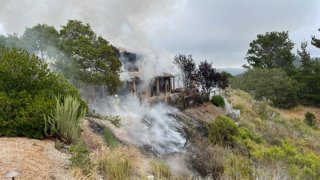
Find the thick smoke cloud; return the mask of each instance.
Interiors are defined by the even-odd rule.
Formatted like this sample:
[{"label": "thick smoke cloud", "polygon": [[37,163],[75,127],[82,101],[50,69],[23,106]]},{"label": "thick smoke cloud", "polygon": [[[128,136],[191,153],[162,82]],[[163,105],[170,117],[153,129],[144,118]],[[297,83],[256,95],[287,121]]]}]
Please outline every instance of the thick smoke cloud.
[{"label": "thick smoke cloud", "polygon": [[[3,0],[0,3],[0,34],[2,25],[2,31],[9,33],[15,32],[19,33],[23,32],[24,28],[32,26],[38,23],[46,23],[58,27],[66,23],[67,19],[78,19],[91,24],[95,31],[102,35],[116,46],[140,52],[149,53],[159,58],[151,61],[159,61],[168,64],[172,59],[173,55],[179,52],[186,53],[192,53],[197,60],[202,60],[206,59],[213,62],[215,66],[240,66],[245,62],[244,58],[250,42],[259,34],[268,31],[289,31],[291,39],[296,43],[296,49],[300,42],[306,40],[310,42],[310,36],[319,34],[317,30],[320,26],[320,1],[316,0],[280,0],[242,0],[228,0],[224,1],[212,0],[136,0],[67,0],[25,0],[21,1]],[[311,53],[320,57],[319,50],[310,46]]]}]

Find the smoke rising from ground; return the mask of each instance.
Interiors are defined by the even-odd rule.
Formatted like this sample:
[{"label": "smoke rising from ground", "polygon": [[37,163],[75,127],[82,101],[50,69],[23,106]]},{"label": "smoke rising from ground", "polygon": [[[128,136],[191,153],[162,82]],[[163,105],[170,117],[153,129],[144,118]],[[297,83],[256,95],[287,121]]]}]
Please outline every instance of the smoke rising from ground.
[{"label": "smoke rising from ground", "polygon": [[147,146],[152,148],[156,153],[163,154],[183,151],[186,141],[186,140],[183,134],[183,127],[179,125],[172,115],[178,111],[177,109],[162,103],[151,106],[146,102],[140,102],[137,96],[125,95],[124,96],[116,97],[109,96],[99,100],[90,107],[100,114],[105,115],[109,115],[120,116],[122,127],[127,134],[126,138],[129,142],[138,146]]}]

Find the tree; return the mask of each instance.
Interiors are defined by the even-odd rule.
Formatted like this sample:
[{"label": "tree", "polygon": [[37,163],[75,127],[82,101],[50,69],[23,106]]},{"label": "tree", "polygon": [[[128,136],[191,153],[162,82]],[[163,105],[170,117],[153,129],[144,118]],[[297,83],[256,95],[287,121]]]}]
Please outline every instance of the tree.
[{"label": "tree", "polygon": [[198,81],[203,93],[205,93],[209,95],[212,90],[214,87],[218,87],[223,88],[223,89],[227,87],[229,83],[228,82],[227,75],[226,73],[222,74],[218,72],[212,67],[212,63],[208,63],[207,61],[203,61],[202,63],[201,61],[197,71],[196,72],[196,77],[197,81]]},{"label": "tree", "polygon": [[217,86],[219,81],[220,81],[220,76],[219,76],[217,71],[212,67],[212,63],[209,63],[206,61],[202,62],[201,61],[197,71],[197,80],[199,83],[201,87],[203,93],[210,94],[211,90],[216,86]]},{"label": "tree", "polygon": [[302,65],[303,68],[306,69],[309,67],[310,67],[311,63],[311,59],[310,52],[309,53],[306,49],[307,47],[307,42],[302,42],[301,45],[301,51],[299,50],[297,50],[297,53],[300,57]]},{"label": "tree", "polygon": [[257,39],[252,41],[250,44],[250,48],[247,53],[246,59],[249,64],[243,66],[247,68],[253,67],[251,68],[280,68],[289,69],[293,66],[294,54],[290,52],[294,48],[294,43],[289,39],[288,32],[268,32],[265,34],[261,34],[257,35]]},{"label": "tree", "polygon": [[182,79],[185,90],[190,90],[195,87],[193,87],[194,76],[196,72],[196,66],[191,54],[189,55],[179,54],[174,57],[174,61],[173,62],[177,65],[180,70],[182,74]]},{"label": "tree", "polygon": [[89,24],[83,24],[81,21],[69,20],[66,26],[62,26],[62,29],[60,30],[61,42],[61,48],[67,58],[67,62],[61,63],[60,67],[66,75],[69,69],[73,69],[76,78],[80,83],[87,84],[91,84],[107,86],[107,88],[110,93],[114,93],[121,84],[120,77],[119,79],[121,63],[118,57],[117,52],[114,47],[110,45],[108,41],[97,35],[93,32]]},{"label": "tree", "polygon": [[[311,44],[318,48],[320,48],[320,39],[316,39],[315,35],[314,37],[313,35],[312,38]],[[320,32],[320,29],[319,30]]]},{"label": "tree", "polygon": [[55,97],[59,96],[62,98],[68,95],[71,95],[80,101],[82,107],[86,107],[85,103],[81,100],[79,91],[73,86],[67,82],[64,78],[49,71],[47,64],[36,56],[30,54],[25,51],[0,47],[0,136],[23,136],[35,138],[42,138],[45,136],[44,131],[44,116],[48,116],[51,111],[55,106]]},{"label": "tree", "polygon": [[21,38],[21,40],[23,44],[24,49],[28,51],[28,52],[35,53],[35,54],[39,53],[40,58],[44,59],[46,54],[48,56],[53,56],[57,54],[55,52],[50,54],[50,48],[54,48],[58,46],[60,36],[58,31],[52,26],[49,26],[45,24],[39,24],[31,28],[27,28]]},{"label": "tree", "polygon": [[256,68],[254,69],[249,69],[244,73],[235,77],[235,78],[231,79],[231,86],[236,89],[238,88],[247,92],[254,96],[256,99],[261,100],[265,98],[272,101],[273,105],[277,107],[284,108],[290,108],[296,106],[298,102],[298,84],[295,80],[288,76],[286,72],[282,69],[266,69]]}]

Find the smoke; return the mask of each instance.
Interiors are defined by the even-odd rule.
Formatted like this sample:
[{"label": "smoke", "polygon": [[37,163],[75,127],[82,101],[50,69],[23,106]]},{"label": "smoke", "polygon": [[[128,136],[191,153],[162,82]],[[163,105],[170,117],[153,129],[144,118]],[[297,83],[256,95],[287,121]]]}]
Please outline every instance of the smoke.
[{"label": "smoke", "polygon": [[[18,1],[2,0],[0,3],[0,27],[5,33],[10,34],[17,33],[21,35],[26,27],[31,27],[43,23],[54,27],[59,30],[61,26],[66,24],[68,20],[73,19],[80,20],[85,23],[89,23],[94,31],[106,39],[115,46],[121,49],[139,54],[141,59],[137,62],[140,73],[140,77],[145,87],[154,77],[164,72],[175,74],[176,71],[172,63],[172,55],[164,50],[154,48],[148,29],[152,29],[156,19],[170,16],[170,15],[181,1],[175,0],[164,0],[160,1],[154,0],[93,0],[89,1],[83,0],[71,0],[67,1],[61,0],[32,0]],[[146,145],[151,147],[157,152],[161,153],[181,151],[186,141],[182,134],[182,128],[170,114],[179,110],[162,103],[152,106],[145,102],[141,103],[138,98],[134,96],[126,95],[119,99],[112,97],[107,97],[100,99],[96,103],[91,105],[98,113],[105,115],[121,115],[123,127],[130,135],[130,143],[142,146]],[[122,81],[130,79],[130,74],[123,69],[121,76]],[[51,53],[62,54],[52,47]],[[50,59],[47,56],[43,58]]]},{"label": "smoke", "polygon": [[90,24],[93,27],[94,31],[101,35],[112,43],[119,47],[123,47],[129,50],[142,50],[146,48],[149,49],[151,44],[148,38],[148,30],[152,24],[152,20],[160,16],[168,16],[173,11],[172,6],[178,1],[166,0],[161,1],[151,0],[94,0],[90,1],[82,0],[69,0],[71,1],[57,0],[53,1],[49,0],[30,0],[15,2],[17,1],[3,0],[0,3],[0,21],[3,25],[4,30],[8,33],[22,33],[26,27],[30,27],[39,23],[43,23],[54,26],[58,28],[69,20],[72,19],[78,19]]},{"label": "smoke", "polygon": [[144,146],[151,147],[154,152],[161,154],[177,152],[181,152],[184,148],[186,141],[183,132],[183,127],[175,120],[174,115],[179,110],[161,102],[152,106],[145,102],[140,102],[136,96],[128,95],[117,97],[107,97],[100,99],[90,107],[100,114],[105,115],[109,115],[120,116],[121,118],[122,129],[127,133],[128,137],[126,137],[129,143],[139,146]]}]

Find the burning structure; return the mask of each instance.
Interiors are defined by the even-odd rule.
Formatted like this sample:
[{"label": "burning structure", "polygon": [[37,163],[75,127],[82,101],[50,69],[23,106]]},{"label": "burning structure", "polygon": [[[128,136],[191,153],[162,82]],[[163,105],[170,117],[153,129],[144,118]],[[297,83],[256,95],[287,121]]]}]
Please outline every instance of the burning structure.
[{"label": "burning structure", "polygon": [[155,102],[162,101],[167,102],[169,98],[172,98],[175,90],[175,76],[172,74],[166,72],[162,72],[162,73],[154,77],[146,84],[143,82],[142,77],[140,70],[137,65],[137,61],[139,60],[139,56],[136,54],[124,51],[125,52],[121,52],[121,60],[123,64],[124,71],[128,74],[125,82],[124,91],[126,90],[130,93],[139,97],[140,100],[144,100],[150,102]]}]

